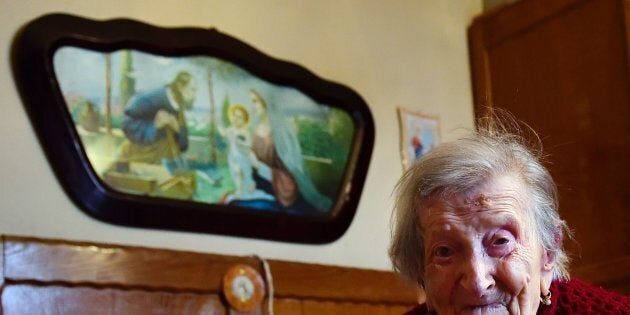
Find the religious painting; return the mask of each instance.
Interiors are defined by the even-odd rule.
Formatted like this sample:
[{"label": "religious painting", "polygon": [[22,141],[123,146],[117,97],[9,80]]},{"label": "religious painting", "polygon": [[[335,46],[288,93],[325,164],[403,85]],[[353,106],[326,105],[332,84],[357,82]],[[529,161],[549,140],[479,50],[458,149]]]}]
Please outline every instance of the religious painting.
[{"label": "religious painting", "polygon": [[53,60],[56,78],[82,145],[95,174],[110,188],[131,194],[188,200],[202,203],[236,205],[266,211],[277,211],[302,215],[323,213],[329,211],[338,194],[348,160],[354,134],[354,124],[348,112],[325,104],[318,103],[296,89],[272,84],[225,60],[204,56],[182,57],[166,57],[135,50],[121,50],[106,53],[68,46],[56,50]]},{"label": "religious painting", "polygon": [[403,166],[403,170],[407,170],[415,161],[419,159],[433,147],[439,143],[439,119],[435,116],[426,115],[419,112],[412,111],[402,108],[398,108],[398,115],[400,127],[400,152]]},{"label": "religious painting", "polygon": [[[317,243],[332,241],[344,233],[355,212],[372,148],[373,122],[367,106],[358,94],[345,86],[319,78],[301,66],[271,58],[238,40],[215,30],[191,29],[164,29],[129,20],[96,21],[55,13],[35,20],[18,37],[14,50],[14,70],[25,104],[50,161],[65,188],[82,209],[98,219],[121,224],[256,237],[278,240]],[[30,64],[25,58],[30,54],[36,62]],[[335,232],[323,232],[333,226]],[[44,93],[32,94],[35,88]],[[162,39],[179,38],[172,42]]]}]

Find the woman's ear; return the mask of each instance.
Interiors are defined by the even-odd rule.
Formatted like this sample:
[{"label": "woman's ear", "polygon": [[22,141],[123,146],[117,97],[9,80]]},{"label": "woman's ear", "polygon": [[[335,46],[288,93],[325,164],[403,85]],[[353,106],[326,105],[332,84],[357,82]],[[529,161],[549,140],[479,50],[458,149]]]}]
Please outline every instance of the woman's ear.
[{"label": "woman's ear", "polygon": [[564,239],[563,231],[561,226],[557,226],[553,236],[553,243],[550,249],[543,248],[543,253],[542,270],[543,272],[548,271],[553,271],[556,261],[556,250],[562,249],[563,237]]},{"label": "woman's ear", "polygon": [[556,254],[551,250],[543,249],[540,280],[540,291],[542,295],[546,294],[549,290],[551,283],[553,279],[553,272],[555,264],[555,260]]},{"label": "woman's ear", "polygon": [[555,251],[544,249],[542,265],[542,272],[552,272],[555,265],[556,259]]},{"label": "woman's ear", "polygon": [[556,250],[562,247],[563,236],[562,229],[559,227],[554,235],[554,243],[552,249],[547,249],[543,248],[542,260],[541,265],[541,293],[547,293],[553,279],[553,275],[555,267],[557,255],[556,254]]}]

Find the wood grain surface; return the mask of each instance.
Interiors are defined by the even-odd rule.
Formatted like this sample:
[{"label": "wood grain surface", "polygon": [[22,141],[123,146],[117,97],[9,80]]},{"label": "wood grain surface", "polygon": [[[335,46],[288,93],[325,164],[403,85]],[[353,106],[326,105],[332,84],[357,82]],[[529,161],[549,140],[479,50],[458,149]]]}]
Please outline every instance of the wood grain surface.
[{"label": "wood grain surface", "polygon": [[[43,239],[15,236],[3,236],[3,279],[2,304],[6,314],[32,314],[51,309],[41,314],[80,314],[87,307],[96,307],[100,314],[243,314],[230,309],[222,298],[221,279],[226,271],[233,265],[243,263],[250,265],[264,275],[261,261],[254,257],[243,257],[95,243]],[[275,293],[274,298],[274,309],[276,314],[360,314],[398,314],[414,305],[421,297],[417,290],[405,283],[391,272],[273,260],[269,260]],[[265,303],[249,314],[267,314]]]}]

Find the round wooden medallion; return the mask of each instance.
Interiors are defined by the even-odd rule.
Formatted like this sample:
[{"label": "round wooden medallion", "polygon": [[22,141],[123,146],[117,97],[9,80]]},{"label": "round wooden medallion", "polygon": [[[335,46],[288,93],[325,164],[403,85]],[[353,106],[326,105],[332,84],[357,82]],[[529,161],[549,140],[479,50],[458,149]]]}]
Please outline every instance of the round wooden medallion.
[{"label": "round wooden medallion", "polygon": [[232,308],[238,311],[246,312],[253,311],[262,301],[265,294],[264,282],[262,276],[253,268],[247,265],[239,264],[230,268],[223,277],[223,292],[226,299]]}]

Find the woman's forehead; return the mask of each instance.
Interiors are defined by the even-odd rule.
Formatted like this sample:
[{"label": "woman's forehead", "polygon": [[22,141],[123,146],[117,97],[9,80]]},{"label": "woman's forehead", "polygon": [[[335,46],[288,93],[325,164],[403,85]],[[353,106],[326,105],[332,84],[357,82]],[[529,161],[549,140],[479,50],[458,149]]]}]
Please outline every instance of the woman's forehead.
[{"label": "woman's forehead", "polygon": [[421,223],[427,224],[438,219],[451,216],[459,217],[464,219],[479,214],[490,215],[494,216],[500,214],[509,215],[520,221],[524,219],[526,206],[523,187],[519,181],[510,176],[502,176],[472,189],[464,193],[458,193],[447,195],[437,195],[427,204],[423,208],[419,213],[419,219]]},{"label": "woman's forehead", "polygon": [[508,227],[512,230],[522,226],[526,223],[525,218],[520,210],[511,207],[493,208],[473,210],[462,208],[454,209],[450,209],[443,207],[436,207],[428,209],[429,214],[420,219],[420,224],[425,233],[456,231],[461,229],[468,230],[475,230],[479,231],[501,227],[505,228]]}]

